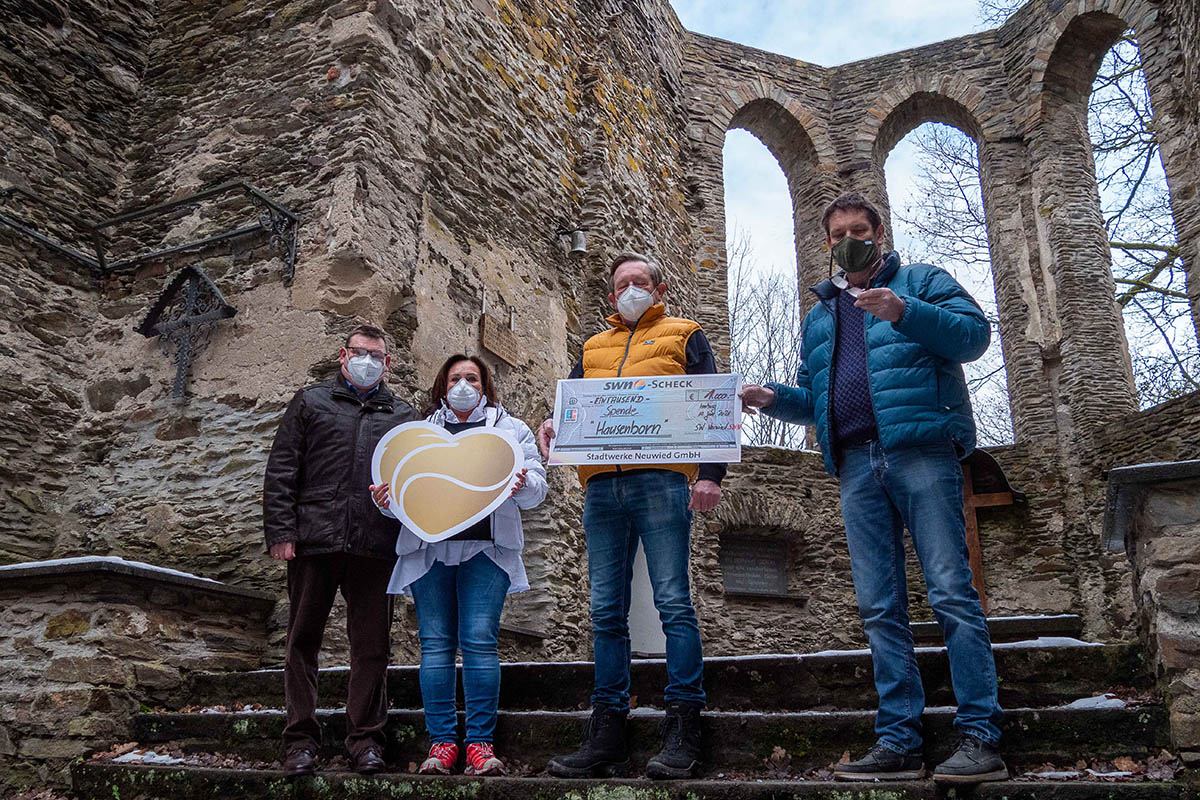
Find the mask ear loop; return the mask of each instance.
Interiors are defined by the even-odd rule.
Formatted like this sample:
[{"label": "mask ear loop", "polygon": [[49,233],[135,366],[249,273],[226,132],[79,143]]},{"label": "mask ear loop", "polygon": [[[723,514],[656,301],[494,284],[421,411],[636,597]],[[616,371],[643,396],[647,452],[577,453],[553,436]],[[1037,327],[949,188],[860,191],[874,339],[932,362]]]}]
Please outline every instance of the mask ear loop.
[{"label": "mask ear loop", "polygon": [[871,241],[876,247],[879,254],[877,260],[875,262],[867,280],[867,288],[871,288],[871,283],[882,269],[884,262],[884,257],[882,247],[875,241]]}]

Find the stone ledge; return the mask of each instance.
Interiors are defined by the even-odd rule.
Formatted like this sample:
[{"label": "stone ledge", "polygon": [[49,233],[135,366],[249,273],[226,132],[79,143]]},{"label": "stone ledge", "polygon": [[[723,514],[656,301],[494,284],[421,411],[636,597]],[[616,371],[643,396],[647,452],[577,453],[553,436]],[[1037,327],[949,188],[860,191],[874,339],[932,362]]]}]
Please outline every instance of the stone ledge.
[{"label": "stone ledge", "polygon": [[[1083,624],[1081,616],[1074,614],[1011,617],[988,617],[987,622],[992,642],[1013,642],[1034,639],[1038,637],[1062,637],[1076,639],[1083,634]],[[915,641],[919,643],[935,642],[941,645],[943,638],[941,626],[936,622],[919,622],[910,624]]]},{"label": "stone ledge", "polygon": [[1136,510],[1137,502],[1145,488],[1152,485],[1200,479],[1200,459],[1176,462],[1162,462],[1128,466],[1112,469],[1108,475],[1108,490],[1102,537],[1105,549],[1110,552],[1126,549]]},{"label": "stone ledge", "polygon": [[71,759],[115,741],[127,741],[132,734],[132,718],[141,706],[181,702],[187,675],[201,668],[239,670],[260,668],[267,641],[266,624],[275,602],[273,597],[180,572],[115,558],[88,557],[0,566],[0,604],[6,612],[0,624],[0,639],[6,643],[5,668],[0,680],[0,781],[0,796],[6,783],[63,781]]},{"label": "stone ledge", "polygon": [[13,564],[0,566],[0,587],[36,579],[70,577],[92,577],[104,575],[136,580],[139,584],[143,582],[156,583],[177,588],[185,588],[219,596],[225,596],[261,603],[269,607],[275,604],[277,598],[264,592],[230,585],[191,574],[112,556],[88,556]]}]

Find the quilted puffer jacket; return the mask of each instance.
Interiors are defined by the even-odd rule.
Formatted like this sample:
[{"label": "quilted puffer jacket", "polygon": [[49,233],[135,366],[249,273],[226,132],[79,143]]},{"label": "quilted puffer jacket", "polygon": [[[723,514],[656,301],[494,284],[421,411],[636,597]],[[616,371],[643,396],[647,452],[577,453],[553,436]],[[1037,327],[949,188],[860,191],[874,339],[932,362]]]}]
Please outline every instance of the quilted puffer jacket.
[{"label": "quilted puffer jacket", "polygon": [[[962,364],[980,358],[990,342],[990,326],[980,306],[946,270],[923,264],[900,265],[899,254],[889,253],[881,270],[871,282],[871,288],[888,287],[905,301],[905,309],[900,320],[892,324],[867,313],[864,318],[871,400],[883,450],[950,440],[963,458],[975,448],[975,427]],[[776,402],[762,410],[768,415],[796,424],[815,424],[827,471],[837,474],[830,430],[834,355],[836,347],[838,288],[828,279],[811,288],[820,300],[804,319],[802,335],[802,361],[795,386],[766,384],[776,392]]]}]

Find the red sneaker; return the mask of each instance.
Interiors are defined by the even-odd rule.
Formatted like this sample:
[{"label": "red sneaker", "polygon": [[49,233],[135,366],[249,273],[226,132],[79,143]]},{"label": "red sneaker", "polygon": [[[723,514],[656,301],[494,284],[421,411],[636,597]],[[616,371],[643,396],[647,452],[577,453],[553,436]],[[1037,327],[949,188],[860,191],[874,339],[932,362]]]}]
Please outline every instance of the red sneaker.
[{"label": "red sneaker", "polygon": [[501,760],[495,756],[492,744],[483,742],[473,742],[466,745],[466,765],[464,769],[464,775],[472,776],[495,775],[502,775],[507,773]]},{"label": "red sneaker", "polygon": [[437,742],[432,744],[427,759],[420,765],[419,774],[440,774],[447,775],[451,773],[457,763],[458,757],[458,745],[453,742]]}]

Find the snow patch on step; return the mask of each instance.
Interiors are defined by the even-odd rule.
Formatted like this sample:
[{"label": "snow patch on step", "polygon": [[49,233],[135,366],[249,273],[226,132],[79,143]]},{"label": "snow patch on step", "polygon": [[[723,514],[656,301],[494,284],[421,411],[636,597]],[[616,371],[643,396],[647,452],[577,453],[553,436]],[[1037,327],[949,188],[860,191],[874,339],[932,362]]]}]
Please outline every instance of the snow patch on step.
[{"label": "snow patch on step", "polygon": [[1039,648],[1104,647],[1104,643],[1096,642],[1088,642],[1070,637],[1039,637],[1035,639],[1016,642],[996,643],[992,645],[993,649]]},{"label": "snow patch on step", "polygon": [[152,750],[140,750],[134,750],[112,759],[112,763],[132,763],[152,765],[177,765],[186,763],[184,759],[158,753]]},{"label": "snow patch on step", "polygon": [[1061,707],[1068,709],[1100,709],[1123,708],[1128,706],[1128,702],[1110,693],[1106,693],[1101,695],[1085,698],[1081,698]]},{"label": "snow patch on step", "polygon": [[1081,774],[1078,770],[1048,770],[1044,771],[1037,771],[1025,772],[1023,776],[1052,781],[1075,780],[1080,778]]}]

